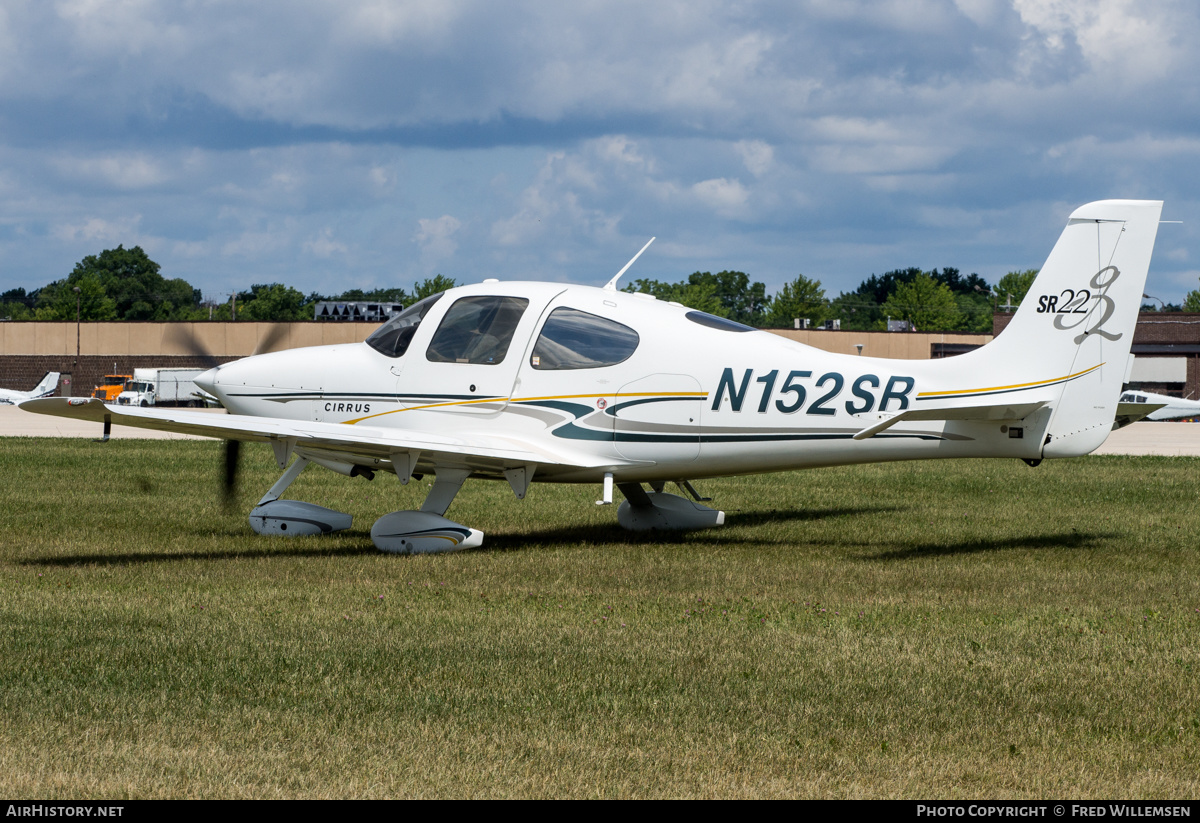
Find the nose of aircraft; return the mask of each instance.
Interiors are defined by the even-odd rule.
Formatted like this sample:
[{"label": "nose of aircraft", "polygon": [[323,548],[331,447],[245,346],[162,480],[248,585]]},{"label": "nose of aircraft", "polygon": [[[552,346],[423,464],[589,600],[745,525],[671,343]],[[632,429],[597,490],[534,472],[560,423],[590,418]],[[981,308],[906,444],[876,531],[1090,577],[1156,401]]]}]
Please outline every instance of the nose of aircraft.
[{"label": "nose of aircraft", "polygon": [[215,388],[217,380],[217,374],[220,367],[218,366],[210,369],[195,377],[193,382],[201,389],[211,394],[215,394]]}]

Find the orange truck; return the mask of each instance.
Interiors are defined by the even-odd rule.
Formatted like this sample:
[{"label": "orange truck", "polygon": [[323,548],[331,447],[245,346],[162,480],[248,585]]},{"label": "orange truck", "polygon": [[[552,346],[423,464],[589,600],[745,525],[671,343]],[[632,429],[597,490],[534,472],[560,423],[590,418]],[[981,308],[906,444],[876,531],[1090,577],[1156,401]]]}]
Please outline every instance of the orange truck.
[{"label": "orange truck", "polygon": [[93,392],[92,397],[100,399],[106,403],[113,403],[123,390],[126,382],[133,379],[133,375],[108,374],[104,376],[102,384],[96,387]]}]

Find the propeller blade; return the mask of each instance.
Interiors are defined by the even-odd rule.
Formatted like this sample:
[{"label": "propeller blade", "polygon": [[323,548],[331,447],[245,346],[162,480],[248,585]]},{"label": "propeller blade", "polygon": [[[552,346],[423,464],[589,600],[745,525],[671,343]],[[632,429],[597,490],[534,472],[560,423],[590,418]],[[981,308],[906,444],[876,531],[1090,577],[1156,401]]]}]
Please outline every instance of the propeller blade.
[{"label": "propeller blade", "polygon": [[211,368],[218,366],[220,362],[194,335],[185,324],[169,324],[165,335],[167,342],[184,350],[192,355],[203,359],[206,367]]},{"label": "propeller blade", "polygon": [[257,346],[253,354],[256,355],[263,354],[275,351],[287,336],[290,326],[285,323],[275,323],[267,332]]},{"label": "propeller blade", "polygon": [[224,465],[223,492],[224,502],[227,509],[232,507],[236,501],[237,485],[237,475],[239,466],[240,450],[240,441],[234,440],[226,440],[224,454]]}]

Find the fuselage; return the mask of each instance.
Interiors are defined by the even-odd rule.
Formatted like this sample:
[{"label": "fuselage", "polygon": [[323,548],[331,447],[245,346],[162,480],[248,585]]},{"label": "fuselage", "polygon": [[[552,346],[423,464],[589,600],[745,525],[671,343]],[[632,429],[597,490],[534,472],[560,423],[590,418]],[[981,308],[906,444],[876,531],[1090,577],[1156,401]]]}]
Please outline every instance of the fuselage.
[{"label": "fuselage", "polygon": [[27,400],[50,396],[57,390],[57,386],[60,375],[56,372],[49,372],[33,390],[27,392],[5,389],[0,389],[0,404],[7,405],[11,404],[15,405]]},{"label": "fuselage", "polygon": [[[545,283],[485,283],[451,290],[430,305],[396,353],[378,342],[303,348],[253,357],[222,366],[195,381],[221,398],[231,413],[404,429],[450,436],[479,430],[605,456],[623,464],[617,479],[640,480],[690,478],[886,460],[984,456],[1039,457],[1040,438],[994,421],[911,421],[859,442],[851,438],[876,421],[956,390],[982,391],[989,388],[987,375],[974,373],[969,355],[946,361],[904,361],[834,354],[646,296],[588,287]],[[557,477],[551,467],[539,472],[539,479],[595,481],[594,472],[569,472]],[[387,324],[372,337],[387,337]]]},{"label": "fuselage", "polygon": [[1200,417],[1200,401],[1186,399],[1148,392],[1135,390],[1126,392],[1121,396],[1121,403],[1132,403],[1162,404],[1162,408],[1156,410],[1147,415],[1146,419],[1153,421],[1177,420],[1194,417]]}]

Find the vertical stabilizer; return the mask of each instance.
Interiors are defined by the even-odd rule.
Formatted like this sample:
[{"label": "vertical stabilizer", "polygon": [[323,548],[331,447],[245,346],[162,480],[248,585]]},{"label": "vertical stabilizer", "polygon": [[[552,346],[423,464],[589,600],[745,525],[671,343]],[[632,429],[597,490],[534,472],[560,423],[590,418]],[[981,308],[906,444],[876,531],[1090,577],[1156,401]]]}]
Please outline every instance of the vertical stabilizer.
[{"label": "vertical stabilizer", "polygon": [[1110,200],[1091,203],[1076,209],[1009,326],[995,342],[979,352],[986,355],[982,365],[1016,377],[1015,366],[1021,376],[1038,376],[1042,385],[1054,385],[1058,397],[1050,398],[1051,415],[1043,446],[1044,457],[1063,457],[1087,454],[1103,443],[1112,426],[1126,369],[1162,207],[1161,201]]},{"label": "vertical stabilizer", "polygon": [[53,393],[57,388],[60,377],[60,372],[48,372],[30,394],[30,398],[38,398],[47,396]]}]

